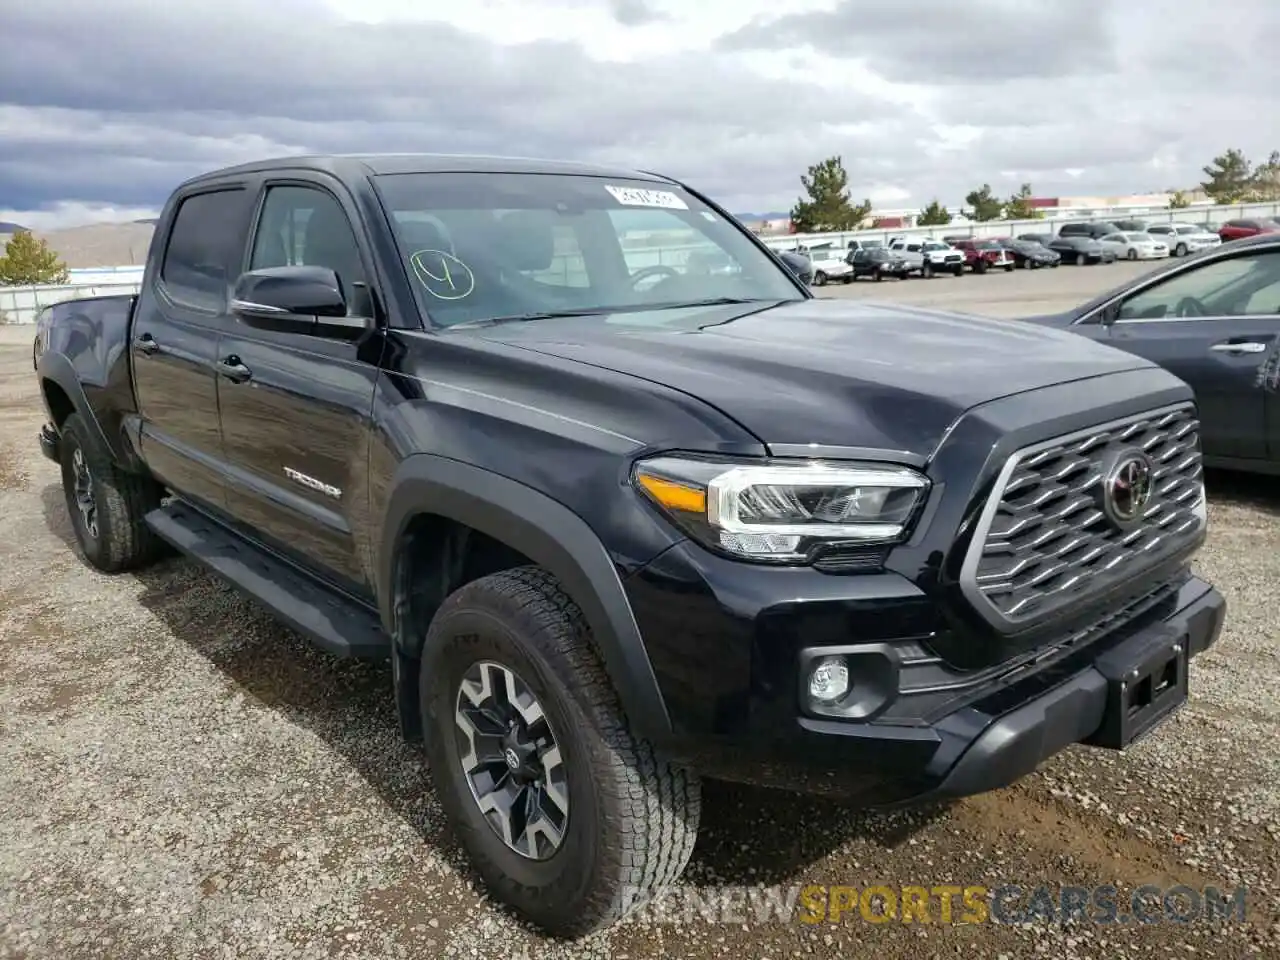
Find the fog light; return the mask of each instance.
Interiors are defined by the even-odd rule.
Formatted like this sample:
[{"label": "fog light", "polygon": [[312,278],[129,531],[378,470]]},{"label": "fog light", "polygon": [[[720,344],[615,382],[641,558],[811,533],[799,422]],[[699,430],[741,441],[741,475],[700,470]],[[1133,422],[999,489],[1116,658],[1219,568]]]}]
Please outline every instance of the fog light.
[{"label": "fog light", "polygon": [[811,671],[808,684],[808,690],[810,698],[823,703],[834,703],[845,696],[849,689],[849,670],[843,657],[824,657],[817,661]]}]

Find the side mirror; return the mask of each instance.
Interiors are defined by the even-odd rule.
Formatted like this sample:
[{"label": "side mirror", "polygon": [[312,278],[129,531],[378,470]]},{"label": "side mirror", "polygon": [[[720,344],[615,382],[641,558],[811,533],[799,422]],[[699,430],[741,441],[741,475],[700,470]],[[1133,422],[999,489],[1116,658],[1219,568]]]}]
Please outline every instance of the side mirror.
[{"label": "side mirror", "polygon": [[241,274],[236,284],[230,310],[248,324],[268,329],[322,336],[359,334],[373,322],[368,318],[348,316],[348,303],[338,276],[332,269],[316,266],[284,266],[258,269]]}]

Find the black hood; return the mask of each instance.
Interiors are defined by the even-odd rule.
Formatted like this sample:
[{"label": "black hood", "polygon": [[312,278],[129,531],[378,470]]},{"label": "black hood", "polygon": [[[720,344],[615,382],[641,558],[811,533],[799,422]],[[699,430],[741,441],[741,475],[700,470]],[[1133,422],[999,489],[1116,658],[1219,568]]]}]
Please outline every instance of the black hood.
[{"label": "black hood", "polygon": [[1151,366],[1146,360],[1073,334],[1022,322],[848,300],[809,299],[744,314],[743,306],[638,312],[506,324],[483,330],[479,336],[551,355],[613,370],[674,388],[705,401],[732,417],[766,444],[810,444],[872,447],[928,455],[962,413],[984,402],[1051,385]]}]

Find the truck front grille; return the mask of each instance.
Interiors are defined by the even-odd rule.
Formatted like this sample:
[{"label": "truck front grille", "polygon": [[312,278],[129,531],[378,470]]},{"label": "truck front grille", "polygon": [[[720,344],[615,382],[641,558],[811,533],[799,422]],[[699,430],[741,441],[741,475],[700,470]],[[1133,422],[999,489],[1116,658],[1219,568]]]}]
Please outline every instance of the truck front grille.
[{"label": "truck front grille", "polygon": [[[1008,459],[979,521],[961,574],[962,586],[983,615],[1005,631],[1024,627],[1132,579],[1195,543],[1205,522],[1198,420],[1193,405],[1186,404],[1116,421],[1020,450]],[[1127,483],[1140,480],[1146,470],[1150,495],[1145,504],[1125,493]]]}]

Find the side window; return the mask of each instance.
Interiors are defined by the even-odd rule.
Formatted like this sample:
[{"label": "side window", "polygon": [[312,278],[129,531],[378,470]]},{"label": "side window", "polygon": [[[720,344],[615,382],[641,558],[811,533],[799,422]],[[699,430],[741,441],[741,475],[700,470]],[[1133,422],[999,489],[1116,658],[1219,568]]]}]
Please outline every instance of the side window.
[{"label": "side window", "polygon": [[228,284],[234,280],[231,274],[241,255],[244,241],[246,196],[242,189],[226,189],[190,195],[180,202],[168,240],[160,273],[166,292],[174,301],[206,310],[219,310],[225,308]]},{"label": "side window", "polygon": [[1123,302],[1117,315],[1117,320],[1194,319],[1198,317],[1241,316],[1274,316],[1280,320],[1280,251],[1215,261],[1178,274],[1138,293]]},{"label": "side window", "polygon": [[346,215],[338,201],[328,192],[317,188],[289,185],[268,187],[255,236],[250,269],[300,265],[326,267],[336,272],[353,314],[368,315],[372,309],[356,236]]}]

